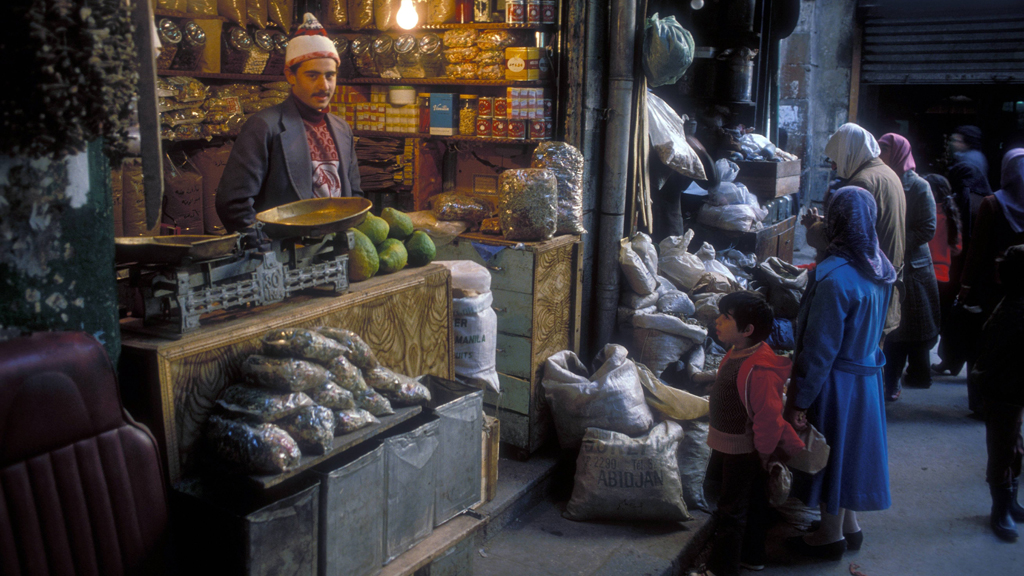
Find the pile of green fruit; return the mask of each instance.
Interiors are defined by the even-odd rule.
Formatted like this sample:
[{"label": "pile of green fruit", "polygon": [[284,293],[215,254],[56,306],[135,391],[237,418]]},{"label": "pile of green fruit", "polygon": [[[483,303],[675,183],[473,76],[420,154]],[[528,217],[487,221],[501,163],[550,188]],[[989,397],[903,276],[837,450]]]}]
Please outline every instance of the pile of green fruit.
[{"label": "pile of green fruit", "polygon": [[384,208],[380,217],[369,214],[360,225],[352,229],[355,237],[355,246],[348,252],[350,281],[356,282],[368,279],[379,273],[384,274],[396,272],[408,266],[419,267],[430,263],[437,256],[434,243],[426,232],[413,229],[413,224],[408,215],[393,208]]}]

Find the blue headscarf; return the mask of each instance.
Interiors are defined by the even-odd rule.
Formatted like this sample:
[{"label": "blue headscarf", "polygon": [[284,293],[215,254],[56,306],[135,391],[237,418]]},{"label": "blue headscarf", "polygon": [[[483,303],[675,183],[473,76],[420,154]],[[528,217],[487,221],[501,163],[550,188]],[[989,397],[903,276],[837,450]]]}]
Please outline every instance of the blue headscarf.
[{"label": "blue headscarf", "polygon": [[877,207],[873,197],[865,189],[854,186],[845,186],[832,193],[826,205],[826,237],[830,240],[825,254],[843,257],[869,279],[877,283],[892,284],[896,279],[896,272],[891,263],[881,250],[878,243],[876,229]]}]

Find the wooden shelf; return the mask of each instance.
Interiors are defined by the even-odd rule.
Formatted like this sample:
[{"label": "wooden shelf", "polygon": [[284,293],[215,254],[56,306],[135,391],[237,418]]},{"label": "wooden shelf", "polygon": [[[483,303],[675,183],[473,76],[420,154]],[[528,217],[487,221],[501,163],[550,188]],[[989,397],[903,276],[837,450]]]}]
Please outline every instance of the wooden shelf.
[{"label": "wooden shelf", "polygon": [[209,73],[188,71],[172,70],[157,70],[158,76],[184,76],[207,79],[228,80],[258,82],[277,82],[286,80],[284,76],[266,75],[244,74]]},{"label": "wooden shelf", "polygon": [[479,22],[461,24],[457,23],[429,24],[420,25],[410,30],[403,30],[399,29],[384,31],[380,31],[375,28],[361,29],[354,29],[349,27],[325,26],[325,31],[330,33],[377,34],[381,33],[406,34],[428,31],[454,29],[482,29],[543,31],[556,29],[558,25],[550,24],[511,24],[503,22]]},{"label": "wooden shelf", "polygon": [[362,77],[338,78],[337,85],[366,84],[391,85],[417,85],[421,86],[432,85],[454,85],[477,86],[518,87],[545,87],[550,85],[552,81],[546,80],[525,81],[505,80],[478,80],[441,77],[433,78],[411,78],[393,79]]},{"label": "wooden shelf", "polygon": [[353,130],[353,135],[358,136],[376,138],[417,138],[443,140],[473,142],[483,144],[536,144],[544,141],[537,139],[518,139],[481,137],[466,135],[443,136],[420,133],[385,132],[379,131]]},{"label": "wooden shelf", "polygon": [[225,22],[229,21],[228,18],[218,15],[204,15],[161,9],[153,9],[154,15],[160,17],[166,17],[192,19],[217,20]]}]

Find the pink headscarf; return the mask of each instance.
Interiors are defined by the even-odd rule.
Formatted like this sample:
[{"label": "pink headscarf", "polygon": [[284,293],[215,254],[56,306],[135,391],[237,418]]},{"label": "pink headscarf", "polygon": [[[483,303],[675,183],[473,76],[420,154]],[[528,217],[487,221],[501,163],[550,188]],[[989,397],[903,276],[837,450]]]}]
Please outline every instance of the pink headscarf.
[{"label": "pink headscarf", "polygon": [[916,164],[911,151],[911,146],[908,140],[902,136],[894,133],[888,133],[879,138],[878,143],[881,150],[880,159],[901,177],[907,171],[916,169]]}]

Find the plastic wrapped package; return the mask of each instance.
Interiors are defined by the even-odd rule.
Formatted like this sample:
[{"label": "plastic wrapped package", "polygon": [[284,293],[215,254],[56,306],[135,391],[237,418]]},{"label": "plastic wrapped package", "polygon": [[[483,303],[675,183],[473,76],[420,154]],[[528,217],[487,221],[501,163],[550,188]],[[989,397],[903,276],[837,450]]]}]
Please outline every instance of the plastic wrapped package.
[{"label": "plastic wrapped package", "polygon": [[[444,221],[438,220],[437,216],[429,210],[406,213],[413,222],[414,229],[426,231],[436,246],[440,246],[448,244],[456,237],[466,231],[468,227],[467,223],[456,221]],[[500,233],[500,227],[497,233]]]},{"label": "plastic wrapped package", "polygon": [[335,410],[348,410],[355,407],[354,395],[331,380],[323,385],[311,388],[307,390],[308,396],[317,404]]},{"label": "plastic wrapped package", "polygon": [[426,72],[422,64],[418,48],[417,39],[412,34],[404,34],[395,39],[394,44],[397,60],[397,65],[398,71],[402,78],[422,78],[426,77]]},{"label": "plastic wrapped package", "polygon": [[283,100],[288,98],[290,94],[290,91],[270,90],[263,90],[258,95],[260,99],[266,99]]},{"label": "plastic wrapped package", "polygon": [[480,50],[474,59],[474,62],[482,66],[501,65],[505,64],[504,52],[500,50]]},{"label": "plastic wrapped package", "polygon": [[360,76],[367,77],[380,77],[377,67],[371,48],[372,40],[370,36],[361,36],[350,41],[349,47],[356,69]]},{"label": "plastic wrapped package", "polygon": [[629,286],[633,292],[641,296],[656,294],[657,284],[656,275],[652,274],[640,255],[635,252],[629,239],[623,237],[620,241],[619,260],[620,268]]},{"label": "plastic wrapped package", "polygon": [[286,81],[279,81],[277,82],[266,82],[261,85],[262,91],[273,91],[289,93],[291,90],[291,85]]},{"label": "plastic wrapped package", "polygon": [[217,98],[238,97],[243,98],[253,95],[257,95],[264,89],[259,86],[254,84],[236,83],[224,85],[214,86],[210,88],[210,96]]},{"label": "plastic wrapped package", "polygon": [[359,408],[353,408],[353,409],[334,412],[335,430],[335,435],[342,435],[351,433],[370,425],[379,423],[380,422],[376,417],[366,410]]},{"label": "plastic wrapped package", "polygon": [[354,396],[357,407],[367,411],[371,414],[378,417],[394,414],[394,411],[389,400],[373,389],[367,388],[366,390],[354,394]]},{"label": "plastic wrapped package", "polygon": [[217,0],[187,0],[187,12],[192,15],[213,16],[218,16]]},{"label": "plastic wrapped package", "polygon": [[642,65],[650,87],[656,87],[676,83],[685,73],[694,60],[695,44],[691,34],[677,22],[674,15],[661,19],[656,12],[646,20],[644,33]]},{"label": "plastic wrapped package", "polygon": [[340,343],[326,336],[312,330],[297,328],[273,330],[265,334],[261,341],[263,354],[268,356],[303,359],[323,363],[327,363],[343,354],[344,350]]},{"label": "plastic wrapped package", "polygon": [[461,64],[450,64],[445,67],[445,75],[450,78],[469,79],[478,79],[479,75],[479,65],[472,63],[465,63]]},{"label": "plastic wrapped package", "polygon": [[203,234],[203,210],[202,197],[203,191],[202,176],[186,161],[182,166],[171,160],[170,156],[165,156],[164,185],[164,197],[162,209],[162,221],[166,224],[179,228],[182,234]]},{"label": "plastic wrapped package", "polygon": [[205,120],[206,114],[200,107],[175,110],[161,114],[161,123],[173,127],[191,124],[200,124]]},{"label": "plastic wrapped package", "polygon": [[398,79],[402,77],[397,66],[397,54],[394,47],[394,41],[390,36],[382,34],[376,37],[373,42],[371,48],[376,67],[381,78],[392,79]]},{"label": "plastic wrapped package", "polygon": [[707,180],[707,176],[699,157],[686,140],[684,121],[670,106],[652,92],[648,91],[647,96],[648,120],[650,142],[662,163],[678,173],[696,180]]},{"label": "plastic wrapped package", "polygon": [[487,30],[482,32],[477,36],[476,41],[477,46],[482,50],[493,51],[503,51],[505,48],[514,46],[522,41],[519,37],[510,31],[504,30]]},{"label": "plastic wrapped package", "polygon": [[316,386],[320,386],[332,379],[327,369],[307,361],[289,358],[276,358],[260,355],[251,355],[244,360],[241,370],[248,382],[271,390],[290,391],[301,391]]},{"label": "plastic wrapped package", "polygon": [[380,392],[394,404],[400,406],[423,405],[429,402],[431,398],[429,390],[424,386],[414,379],[404,375],[398,374],[382,366],[364,372],[364,377],[368,385]]},{"label": "plastic wrapped package", "polygon": [[349,0],[348,15],[350,29],[361,30],[373,29],[375,25],[374,6],[374,0]]},{"label": "plastic wrapped package", "polygon": [[453,21],[456,13],[456,0],[427,0],[427,24],[441,24]]},{"label": "plastic wrapped package", "polygon": [[319,455],[329,453],[333,448],[333,444],[335,425],[333,411],[328,408],[320,406],[309,406],[302,409],[274,423],[287,432],[296,442],[303,454]]},{"label": "plastic wrapped package", "polygon": [[583,173],[584,159],[578,149],[571,145],[563,142],[540,142],[534,151],[531,163],[532,168],[545,168],[552,171],[557,181],[557,217],[556,234],[582,234],[586,232],[583,226]]},{"label": "plastic wrapped package", "polygon": [[247,13],[247,0],[217,0],[218,13],[221,16],[244,27],[248,24]]},{"label": "plastic wrapped package", "polygon": [[248,23],[264,30],[268,24],[268,0],[245,0],[246,4],[246,12]]},{"label": "plastic wrapped package", "polygon": [[496,218],[489,218],[482,221],[480,231],[481,233],[486,234],[500,235],[502,233],[500,223],[500,219]]},{"label": "plastic wrapped package", "polygon": [[293,4],[294,0],[267,0],[268,4],[268,12],[269,20],[282,29],[286,35],[291,33],[291,28],[293,16]]},{"label": "plastic wrapped package", "polygon": [[207,98],[209,93],[209,88],[197,79],[184,76],[167,77],[163,86],[172,92],[169,96],[180,103],[201,102]]},{"label": "plastic wrapped package", "polygon": [[464,221],[476,224],[491,216],[494,211],[490,203],[480,199],[468,196],[455,194],[441,194],[433,198],[432,209],[438,220],[451,221]]},{"label": "plastic wrapped package", "polygon": [[383,31],[390,30],[397,27],[397,13],[400,7],[400,0],[373,0],[375,25],[377,29]]},{"label": "plastic wrapped package", "polygon": [[484,80],[500,80],[504,79],[505,66],[502,64],[496,64],[494,65],[480,65],[478,70],[477,79]]},{"label": "plastic wrapped package", "polygon": [[764,227],[760,222],[766,216],[766,211],[746,204],[715,206],[704,204],[699,210],[697,220],[704,225],[724,230],[743,232],[757,231]]},{"label": "plastic wrapped package", "polygon": [[202,137],[208,139],[215,137],[227,137],[236,136],[240,133],[242,125],[244,124],[244,117],[240,115],[235,115],[226,118],[223,122],[205,123],[202,126]]},{"label": "plastic wrapped package", "polygon": [[[322,4],[323,7],[321,17],[324,26],[331,27],[347,27],[349,23],[349,11],[348,0],[328,0]],[[290,3],[292,0],[283,0]]]},{"label": "plastic wrapped package", "polygon": [[693,229],[686,231],[683,236],[670,236],[663,239],[659,244],[660,254],[658,265],[660,274],[673,282],[678,288],[688,291],[693,289],[699,279],[705,272],[703,261],[695,254],[689,253],[687,249],[694,235]]},{"label": "plastic wrapped package", "polygon": [[305,407],[313,406],[315,402],[306,394],[301,392],[280,394],[264,389],[242,385],[233,385],[225,389],[220,397],[216,402],[219,407],[235,418],[242,418],[248,421],[260,423],[272,422],[290,415]]},{"label": "plastic wrapped package", "polygon": [[301,452],[298,445],[290,435],[279,427],[272,424],[249,425],[243,422],[224,418],[215,415],[208,419],[206,431],[206,439],[213,455],[228,465],[245,473],[254,474],[258,473],[269,474],[280,473],[298,465],[301,458]]},{"label": "plastic wrapped package", "polygon": [[343,356],[361,370],[369,370],[380,365],[369,346],[355,333],[347,329],[330,327],[325,326],[315,329],[322,335],[337,342],[341,347]]},{"label": "plastic wrapped package", "polygon": [[363,378],[361,371],[355,366],[344,356],[339,356],[328,363],[327,367],[335,383],[354,394],[356,394],[366,391],[368,387]]},{"label": "plastic wrapped package", "polygon": [[197,140],[204,137],[203,124],[186,124],[173,127],[161,127],[161,138],[171,141],[180,141]]},{"label": "plastic wrapped package", "polygon": [[473,296],[491,291],[491,276],[485,267],[470,260],[452,260],[450,261],[438,261],[437,263],[449,269],[452,277],[452,290],[461,293],[456,297]]},{"label": "plastic wrapped package", "polygon": [[582,441],[582,448],[578,457],[572,496],[566,507],[565,517],[574,520],[683,521],[692,519],[686,507],[677,461],[678,446],[683,437],[683,430],[678,423],[670,420],[658,424],[647,434],[638,438],[632,438],[622,433],[596,428],[588,429]]},{"label": "plastic wrapped package", "polygon": [[444,53],[446,60],[451,64],[473,63],[479,53],[479,49],[474,46],[462,48],[450,48],[445,50]]},{"label": "plastic wrapped package", "polygon": [[445,47],[449,49],[458,48],[465,48],[474,47],[479,36],[479,32],[474,29],[452,29],[445,32],[443,36],[443,42]]},{"label": "plastic wrapped package", "polygon": [[544,240],[552,237],[557,230],[557,180],[553,172],[547,169],[508,169],[499,177],[499,215],[504,237],[510,240]]}]

